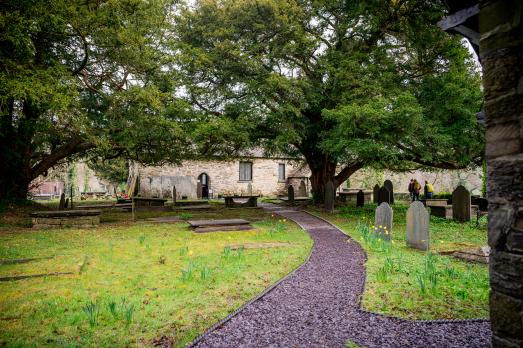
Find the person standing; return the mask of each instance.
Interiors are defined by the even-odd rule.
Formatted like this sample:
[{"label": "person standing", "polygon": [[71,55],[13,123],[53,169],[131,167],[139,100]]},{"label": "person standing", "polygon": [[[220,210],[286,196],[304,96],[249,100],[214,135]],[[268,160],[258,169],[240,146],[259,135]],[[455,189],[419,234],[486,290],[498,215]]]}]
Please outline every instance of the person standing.
[{"label": "person standing", "polygon": [[417,180],[415,179],[414,178],[413,185],[413,194],[412,201],[414,201],[419,200],[419,196],[421,188],[421,186]]},{"label": "person standing", "polygon": [[409,184],[408,186],[409,196],[412,201],[413,199],[413,191],[414,179],[411,179]]},{"label": "person standing", "polygon": [[425,181],[424,191],[426,200],[427,199],[431,199],[433,198],[433,194],[434,190],[432,185],[427,181]]}]

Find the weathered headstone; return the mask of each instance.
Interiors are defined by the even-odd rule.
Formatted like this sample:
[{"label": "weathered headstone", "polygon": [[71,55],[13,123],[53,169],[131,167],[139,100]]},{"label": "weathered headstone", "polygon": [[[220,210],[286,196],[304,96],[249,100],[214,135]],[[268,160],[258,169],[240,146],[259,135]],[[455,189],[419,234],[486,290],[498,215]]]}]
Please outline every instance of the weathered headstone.
[{"label": "weathered headstone", "polygon": [[334,208],[335,195],[335,191],[333,182],[329,180],[325,186],[324,207],[326,211],[333,212]]},{"label": "weathered headstone", "polygon": [[421,201],[413,201],[407,211],[406,218],[407,225],[406,230],[406,244],[411,247],[422,250],[429,250],[429,214]]},{"label": "weathered headstone", "polygon": [[69,198],[66,198],[65,201],[64,205],[64,209],[68,209],[69,207]]},{"label": "weathered headstone", "polygon": [[390,241],[392,236],[392,231],[393,211],[387,202],[383,202],[377,207],[375,214],[375,234],[380,238]]},{"label": "weathered headstone", "polygon": [[302,180],[301,180],[298,191],[298,196],[301,197],[306,197],[307,195],[306,185],[304,181]]},{"label": "weathered headstone", "polygon": [[377,204],[379,200],[379,194],[380,186],[376,184],[373,189],[373,203],[375,203]]},{"label": "weathered headstone", "polygon": [[202,199],[202,185],[200,181],[198,181],[197,184],[197,199]]},{"label": "weathered headstone", "polygon": [[176,193],[176,188],[174,185],[172,188],[172,198],[173,206],[177,205],[176,204],[176,197],[177,191]]},{"label": "weathered headstone", "polygon": [[385,187],[389,190],[390,194],[390,204],[394,204],[394,196],[393,185],[391,181],[389,180],[385,180],[384,183],[384,187]]},{"label": "weathered headstone", "polygon": [[378,198],[378,205],[379,205],[384,202],[388,203],[389,204],[391,203],[390,198],[390,191],[384,186],[379,189]]},{"label": "weathered headstone", "polygon": [[292,185],[289,185],[288,188],[288,202],[290,203],[294,203],[294,189]]},{"label": "weathered headstone", "polygon": [[247,194],[248,196],[252,196],[252,184],[250,183],[248,183],[247,188]]},{"label": "weathered headstone", "polygon": [[364,192],[361,190],[359,190],[356,195],[356,206],[359,207],[363,207],[364,205],[364,200],[365,200],[364,196]]},{"label": "weathered headstone", "polygon": [[60,197],[59,208],[59,210],[63,210],[65,207],[65,193],[62,193]]},{"label": "weathered headstone", "polygon": [[460,222],[465,222],[471,220],[471,197],[470,193],[464,186],[460,185],[453,191],[452,196],[452,205],[453,219]]}]

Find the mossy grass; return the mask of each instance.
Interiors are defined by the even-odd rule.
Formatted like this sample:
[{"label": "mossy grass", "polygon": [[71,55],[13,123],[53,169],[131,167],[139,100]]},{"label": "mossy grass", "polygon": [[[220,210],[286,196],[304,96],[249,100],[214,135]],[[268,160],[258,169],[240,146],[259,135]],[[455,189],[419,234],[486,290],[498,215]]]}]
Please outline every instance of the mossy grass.
[{"label": "mossy grass", "polygon": [[369,257],[365,265],[367,274],[364,294],[362,298],[362,306],[365,310],[403,318],[421,320],[487,318],[489,314],[488,309],[489,279],[487,265],[467,263],[439,253],[444,251],[473,249],[487,244],[487,236],[486,221],[481,221],[478,227],[475,221],[462,224],[436,217],[430,216],[430,250],[426,252],[406,247],[405,236],[407,203],[398,203],[393,205],[394,213],[392,236],[392,242],[383,242],[371,233],[376,205],[370,204],[360,208],[350,205],[343,207],[335,214],[325,213],[318,209],[311,208],[311,212],[318,214],[337,225],[363,247]]},{"label": "mossy grass", "polygon": [[[301,264],[306,258],[313,244],[308,235],[296,225],[258,209],[231,209],[191,212],[197,219],[238,217],[252,220],[255,230],[198,234],[189,231],[186,223],[156,224],[146,222],[145,218],[173,214],[160,212],[137,212],[138,222],[129,223],[129,213],[104,212],[101,227],[94,229],[32,230],[15,224],[0,229],[0,259],[13,259],[49,256],[54,258],[13,265],[0,265],[0,276],[75,271],[75,275],[38,278],[0,283],[0,346],[99,346],[104,347],[152,345],[155,339],[166,337],[176,346],[183,346],[212,325]],[[258,244],[281,243],[284,247],[262,248],[230,248],[229,245]],[[223,250],[229,250],[227,257]]]}]

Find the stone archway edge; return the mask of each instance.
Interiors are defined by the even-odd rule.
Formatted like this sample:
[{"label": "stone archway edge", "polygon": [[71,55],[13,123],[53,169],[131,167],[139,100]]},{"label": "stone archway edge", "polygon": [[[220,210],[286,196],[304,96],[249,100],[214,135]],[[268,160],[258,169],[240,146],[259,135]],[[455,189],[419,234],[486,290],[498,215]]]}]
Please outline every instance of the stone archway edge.
[{"label": "stone archway edge", "polygon": [[[311,235],[314,243],[306,260],[294,270],[204,332],[186,347],[275,346],[301,345],[306,346],[344,346],[349,339],[358,344],[376,347],[403,347],[439,343],[449,347],[476,347],[489,346],[490,331],[488,319],[442,320],[407,320],[369,312],[361,309],[361,295],[364,291],[366,254],[358,243],[341,231],[338,227],[322,218],[305,211],[284,209],[273,205],[270,211],[292,220]],[[356,243],[346,243],[348,238]],[[339,253],[348,253],[344,257]]]}]

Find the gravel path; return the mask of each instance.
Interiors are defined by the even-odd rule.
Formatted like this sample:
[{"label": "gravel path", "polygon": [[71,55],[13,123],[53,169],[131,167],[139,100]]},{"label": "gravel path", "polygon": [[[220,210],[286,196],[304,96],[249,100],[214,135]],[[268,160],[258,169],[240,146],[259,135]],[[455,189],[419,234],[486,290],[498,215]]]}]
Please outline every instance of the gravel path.
[{"label": "gravel path", "polygon": [[490,327],[488,321],[428,322],[402,320],[369,313],[360,310],[359,297],[364,290],[365,276],[364,264],[366,255],[358,244],[331,225],[306,213],[275,206],[265,206],[266,209],[272,210],[296,222],[309,233],[315,242],[311,256],[308,262],[262,297],[250,304],[223,324],[205,334],[194,343],[196,347],[344,347],[348,339],[362,346],[371,347],[490,347]]}]

